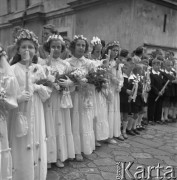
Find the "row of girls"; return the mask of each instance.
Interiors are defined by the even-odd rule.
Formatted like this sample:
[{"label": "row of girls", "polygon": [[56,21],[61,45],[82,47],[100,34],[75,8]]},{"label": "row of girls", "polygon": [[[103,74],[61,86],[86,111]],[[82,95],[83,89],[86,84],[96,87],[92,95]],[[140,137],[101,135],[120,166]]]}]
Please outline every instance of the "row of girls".
[{"label": "row of girls", "polygon": [[[105,50],[105,57],[100,61],[101,46],[101,42],[99,38],[93,38],[92,43],[93,49],[89,59],[84,56],[90,47],[87,40],[83,35],[75,36],[70,45],[71,57],[65,60],[60,59],[61,54],[65,49],[65,43],[60,35],[50,35],[43,46],[44,50],[50,55],[45,59],[38,58],[38,39],[34,33],[26,29],[22,29],[16,39],[15,44],[17,50],[16,54],[11,62],[11,67],[7,62],[7,57],[2,47],[0,50],[0,86],[1,90],[0,109],[0,140],[1,146],[0,179],[27,180],[46,180],[47,169],[53,162],[58,167],[64,167],[64,162],[68,159],[76,159],[76,161],[83,161],[83,154],[89,155],[94,151],[96,146],[100,146],[99,141],[103,140],[113,144],[117,143],[116,139],[123,140],[128,138],[127,134],[138,134],[136,127],[141,124],[137,117],[142,117],[142,106],[145,105],[141,97],[141,93],[138,94],[140,86],[134,86],[139,78],[138,74],[142,74],[143,65],[138,65],[133,68],[131,58],[122,64],[115,60],[119,52],[120,44],[116,41],[108,43]],[[94,85],[87,82],[85,77],[91,72],[96,72],[99,68],[103,71],[105,66],[107,77],[106,82],[101,91],[97,91]],[[82,77],[82,83],[77,84],[66,74],[77,73],[77,76]],[[122,112],[122,132],[121,129],[121,119],[120,112]],[[129,113],[133,113],[133,118],[129,118]],[[63,78],[57,79],[58,75]],[[133,88],[136,93],[132,93]]]},{"label": "row of girls", "polygon": [[[1,154],[0,179],[27,180],[31,180],[35,179],[42,180],[46,180],[47,170],[47,166],[54,162],[59,167],[64,167],[63,162],[68,159],[75,159],[78,161],[83,161],[82,153],[88,155],[92,153],[95,149],[95,145],[100,146],[97,141],[106,140],[110,143],[118,143],[112,138],[116,137],[122,139],[121,130],[119,93],[123,84],[123,79],[121,70],[114,59],[117,55],[119,50],[119,42],[110,43],[107,47],[108,59],[100,61],[87,59],[83,56],[88,51],[89,45],[86,38],[82,36],[75,36],[70,46],[72,57],[64,61],[59,57],[65,48],[64,41],[60,35],[51,35],[43,46],[50,54],[47,59],[42,59],[37,57],[38,47],[38,39],[34,33],[26,29],[22,29],[15,41],[17,53],[13,59],[10,66],[7,62],[7,57],[3,48],[0,49],[1,65],[1,107],[1,132]],[[109,95],[107,88],[103,89],[103,92],[97,92],[94,86],[83,81],[83,85],[75,86],[74,82],[67,76],[51,86],[44,86],[43,83],[35,83],[42,79],[47,79],[54,83],[57,74],[62,75],[76,70],[81,72],[81,76],[85,76],[89,72],[95,70],[103,64],[109,64],[112,76],[108,78],[109,85],[105,86],[110,88],[112,99],[108,104],[107,100]],[[101,45],[100,39],[96,39],[92,43],[95,47]],[[99,54],[95,49],[95,58]],[[61,88],[66,89],[60,93]]]}]

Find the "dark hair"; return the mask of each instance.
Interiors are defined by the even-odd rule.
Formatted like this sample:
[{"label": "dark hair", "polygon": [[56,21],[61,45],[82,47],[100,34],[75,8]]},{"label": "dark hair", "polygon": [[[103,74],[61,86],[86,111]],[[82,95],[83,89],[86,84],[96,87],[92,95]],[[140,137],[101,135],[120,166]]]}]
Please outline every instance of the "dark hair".
[{"label": "dark hair", "polygon": [[43,46],[44,50],[48,52],[49,54],[50,52],[50,46],[52,41],[60,41],[62,46],[61,53],[64,52],[65,48],[65,44],[63,43],[58,39],[50,39],[49,41],[44,43]]},{"label": "dark hair", "polygon": [[75,51],[76,44],[78,40],[84,40],[86,44],[85,52],[83,53],[87,53],[89,48],[89,44],[88,44],[87,40],[83,39],[80,37],[76,39],[75,39],[70,43],[70,47],[69,48],[71,52],[72,55],[74,55]]},{"label": "dark hair", "polygon": [[101,43],[104,48],[106,44],[105,41],[105,40],[101,40]]},{"label": "dark hair", "polygon": [[14,38],[16,38],[18,34],[23,28],[19,26],[17,26],[13,28],[13,32],[12,33]]},{"label": "dark hair", "polygon": [[161,66],[162,61],[158,60],[159,59],[154,59],[152,62],[152,66],[156,64],[160,64]]},{"label": "dark hair", "polygon": [[128,56],[129,52],[127,49],[122,49],[120,52],[120,56],[121,56],[125,58]]},{"label": "dark hair", "polygon": [[[102,59],[105,59],[107,54],[108,54],[108,51],[113,49],[115,47],[120,47],[118,45],[114,45],[112,46],[108,46],[105,51],[103,55]],[[115,59],[119,56],[119,52],[118,54],[115,58]]]},{"label": "dark hair", "polygon": [[144,54],[141,59],[142,60],[148,60],[149,59],[148,55]]},{"label": "dark hair", "polygon": [[142,68],[140,65],[135,65],[135,66],[132,70],[133,73],[137,75],[138,73]]},{"label": "dark hair", "polygon": [[138,47],[135,51],[135,55],[140,56],[143,54],[143,47]]},{"label": "dark hair", "polygon": [[157,60],[164,61],[164,59],[162,55],[157,55],[156,59],[157,57]]},{"label": "dark hair", "polygon": [[[22,59],[21,60],[21,55],[17,53],[16,53],[11,62],[10,65],[13,65],[21,61]],[[38,63],[38,59],[37,55],[34,55],[33,60],[32,58],[32,63],[37,64]]]},{"label": "dark hair", "polygon": [[29,40],[27,41],[32,41],[34,45],[36,51],[37,53],[38,48],[38,44],[37,44],[31,39],[24,38],[26,39],[21,39],[16,42],[17,51],[19,51],[19,49],[21,45],[22,41]]},{"label": "dark hair", "polygon": [[48,25],[44,25],[43,28],[44,29],[49,29],[52,34],[58,34],[58,32],[55,27],[55,26],[51,24],[46,24]]},{"label": "dark hair", "polygon": [[132,57],[130,57],[128,56],[126,60],[128,62],[132,62],[133,61]]},{"label": "dark hair", "polygon": [[63,36],[63,40],[66,41],[71,42],[71,39],[69,37],[65,36]]}]

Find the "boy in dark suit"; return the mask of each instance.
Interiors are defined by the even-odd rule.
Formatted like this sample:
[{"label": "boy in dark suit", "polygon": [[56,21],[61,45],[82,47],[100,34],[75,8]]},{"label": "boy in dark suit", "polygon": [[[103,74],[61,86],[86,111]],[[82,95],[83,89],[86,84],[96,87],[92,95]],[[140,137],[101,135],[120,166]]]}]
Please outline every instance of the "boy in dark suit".
[{"label": "boy in dark suit", "polygon": [[[152,61],[152,69],[150,74],[151,86],[151,90],[149,91],[148,102],[148,120],[150,124],[155,125],[157,123],[162,124],[161,118],[162,112],[162,98],[163,92],[161,92],[162,87],[163,89],[164,84],[163,77],[160,71],[161,63],[162,62],[156,59]],[[158,100],[156,101],[155,101],[158,96],[159,96]]]}]

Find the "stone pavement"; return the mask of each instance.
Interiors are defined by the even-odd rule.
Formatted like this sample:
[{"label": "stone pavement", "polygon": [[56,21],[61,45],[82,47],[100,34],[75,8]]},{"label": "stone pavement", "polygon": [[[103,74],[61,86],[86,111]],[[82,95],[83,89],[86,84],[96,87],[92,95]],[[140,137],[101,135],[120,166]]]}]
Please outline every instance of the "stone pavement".
[{"label": "stone pavement", "polygon": [[[118,144],[114,145],[103,143],[101,147],[96,149],[93,154],[88,156],[84,156],[84,161],[82,162],[71,161],[65,162],[65,167],[61,169],[57,168],[54,164],[48,172],[47,180],[116,180],[117,172],[118,169],[115,162],[134,162],[129,170],[133,176],[137,171],[141,170],[136,168],[139,166],[144,167],[146,172],[146,178],[147,176],[147,166],[157,166],[159,162],[159,164],[165,168],[160,170],[161,175],[170,171],[170,169],[165,169],[168,165],[174,168],[173,172],[177,178],[177,123],[173,123],[166,125],[162,125],[148,126],[146,130],[141,132],[141,135],[134,137],[129,135],[129,139],[123,142],[119,141],[118,140]],[[151,177],[150,179],[157,179],[157,170],[152,170]],[[134,179],[129,177],[125,172],[127,179]],[[126,167],[129,164],[125,164]]]}]

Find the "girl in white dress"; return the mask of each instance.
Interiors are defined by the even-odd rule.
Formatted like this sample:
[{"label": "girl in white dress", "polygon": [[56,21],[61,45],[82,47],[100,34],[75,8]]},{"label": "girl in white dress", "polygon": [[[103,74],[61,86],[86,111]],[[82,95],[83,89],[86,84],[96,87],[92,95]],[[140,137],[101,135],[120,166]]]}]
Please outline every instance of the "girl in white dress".
[{"label": "girl in white dress", "polygon": [[124,140],[124,139],[121,134],[121,126],[120,107],[120,101],[119,92],[120,92],[123,85],[123,78],[121,68],[115,59],[118,55],[120,46],[119,43],[120,42],[115,41],[113,42],[108,43],[106,48],[105,55],[108,54],[109,62],[109,67],[111,75],[110,76],[110,90],[112,93],[112,101],[110,102],[108,102],[108,112],[109,130],[109,138],[108,142],[114,144],[118,142],[113,139],[114,136],[120,140]]},{"label": "girl in white dress", "polygon": [[1,46],[0,47],[0,180],[8,180],[12,179],[12,166],[11,149],[9,148],[8,133],[8,126],[7,128],[8,122],[8,115],[10,111],[18,106],[17,104],[16,97],[17,83],[14,75],[10,68],[10,66],[7,61],[7,57],[5,52]]},{"label": "girl in white dress", "polygon": [[[47,158],[46,141],[45,124],[43,104],[39,94],[46,94],[47,97],[43,96],[43,101],[49,97],[47,88],[42,85],[33,84],[32,79],[32,73],[29,69],[34,69],[33,66],[37,66],[31,62],[35,54],[36,56],[38,46],[38,42],[37,38],[34,33],[28,30],[24,29],[20,34],[16,41],[16,44],[20,57],[17,61],[12,67],[12,69],[17,79],[19,88],[17,97],[19,108],[12,112],[9,124],[10,124],[10,145],[12,149],[13,171],[13,180],[36,180],[34,179],[42,180],[46,180],[47,170]],[[38,67],[42,68],[39,64]]]},{"label": "girl in white dress", "polygon": [[[103,90],[99,92],[95,90],[95,101],[94,109],[95,113],[94,128],[96,141],[95,145],[98,147],[102,145],[97,141],[105,140],[108,139],[109,135],[109,131],[108,114],[107,110],[108,108],[106,99],[105,94],[106,89],[101,89]],[[93,48],[91,54],[91,59],[93,60],[96,67],[103,65],[103,60],[100,60],[101,56],[102,48],[101,40],[97,37],[93,37],[91,44]]]},{"label": "girl in white dress", "polygon": [[[82,152],[87,155],[91,154],[95,148],[95,138],[93,128],[93,120],[94,116],[93,105],[93,96],[92,98],[94,87],[85,83],[84,86],[77,86],[72,94],[73,104],[73,108],[71,113],[72,127],[76,157],[77,162],[78,161],[82,161],[83,160],[83,156],[81,154]],[[70,63],[70,64],[73,70],[78,69],[79,69],[84,73],[82,74],[87,74],[91,69],[95,67],[93,62],[90,60],[85,58],[84,55],[88,50],[88,43],[86,39],[83,35],[80,36],[75,36],[73,41],[71,42],[70,47],[71,52],[73,56],[66,61]]]},{"label": "girl in white dress", "polygon": [[[63,162],[68,159],[71,158],[75,158],[75,154],[73,136],[71,128],[70,107],[63,107],[62,104],[62,99],[64,95],[65,97],[65,93],[70,93],[65,91],[61,92],[53,87],[52,96],[44,103],[46,121],[47,141],[47,151],[48,163],[56,163],[57,168],[58,167],[64,167],[64,166]],[[52,69],[52,70],[58,72],[60,76],[61,75],[66,74],[71,70],[70,65],[68,62],[61,59],[60,58],[61,53],[64,51],[65,47],[63,39],[60,35],[54,35],[49,37],[47,41],[44,45],[45,50],[50,53],[50,57],[46,61],[48,64]],[[68,78],[66,80],[62,79],[59,84],[63,87],[69,89],[69,87],[73,85],[72,81]]]}]

